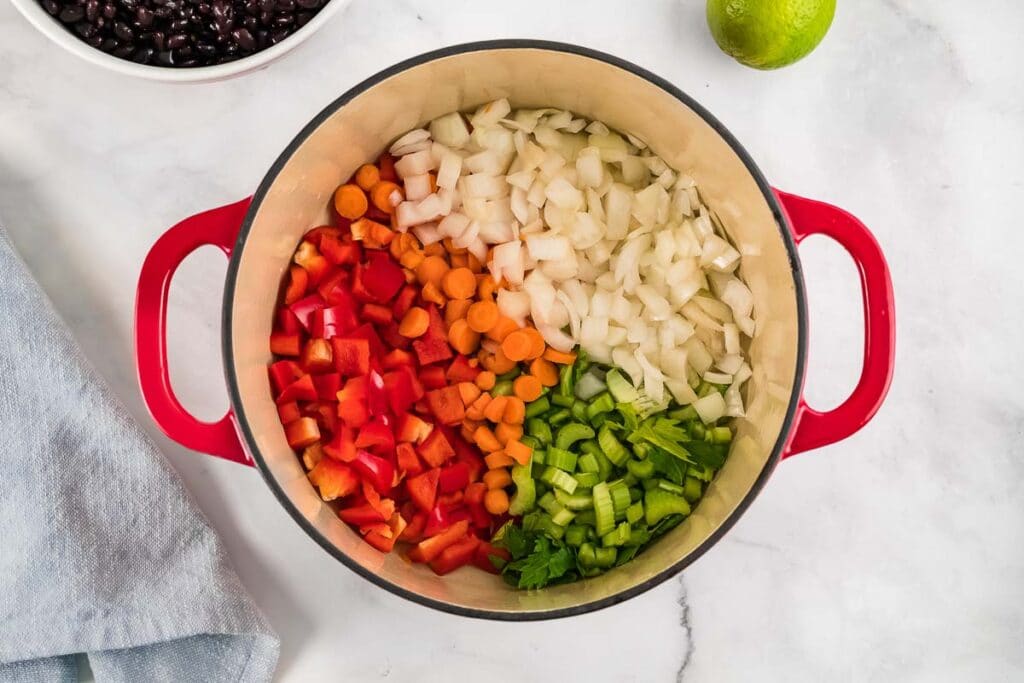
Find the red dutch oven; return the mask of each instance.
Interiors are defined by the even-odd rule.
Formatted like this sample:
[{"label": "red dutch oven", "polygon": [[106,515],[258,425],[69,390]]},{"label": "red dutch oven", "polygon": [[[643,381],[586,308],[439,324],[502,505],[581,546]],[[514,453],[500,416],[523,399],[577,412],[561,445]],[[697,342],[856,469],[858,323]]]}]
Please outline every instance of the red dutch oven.
[{"label": "red dutch oven", "polygon": [[[425,605],[468,616],[514,620],[551,618],[583,613],[626,600],[675,575],[717,542],[747,509],[780,459],[844,439],[865,425],[877,411],[887,392],[894,364],[894,302],[889,270],[877,243],[863,223],[839,208],[772,189],[738,141],[707,111],[672,84],[626,61],[579,47],[555,43],[515,40],[468,44],[436,51],[398,64],[355,86],[316,116],[281,154],[251,198],[190,217],[165,232],[147,256],[139,280],[136,313],[136,354],[143,397],[155,421],[169,437],[189,448],[258,468],[278,500],[307,534],[345,565],[380,586]],[[329,220],[332,190],[401,134],[449,111],[470,109],[504,96],[516,107],[560,107],[640,136],[671,166],[692,176],[743,256],[742,273],[754,296],[757,328],[748,350],[754,374],[745,387],[747,416],[738,420],[730,456],[690,518],[631,562],[596,578],[536,591],[517,591],[490,574],[465,569],[441,578],[422,565],[412,566],[396,553],[383,555],[366,544],[320,499],[285,440],[272,397],[266,367],[271,358],[268,343],[279,284],[302,233]],[[865,326],[863,371],[852,395],[837,408],[821,413],[801,398],[807,353],[806,299],[797,245],[810,234],[825,234],[843,246],[857,263],[862,287]],[[209,243],[222,249],[229,260],[223,305],[222,354],[232,407],[220,421],[205,424],[190,415],[175,397],[169,380],[165,323],[169,285],[177,266],[194,250]]]}]

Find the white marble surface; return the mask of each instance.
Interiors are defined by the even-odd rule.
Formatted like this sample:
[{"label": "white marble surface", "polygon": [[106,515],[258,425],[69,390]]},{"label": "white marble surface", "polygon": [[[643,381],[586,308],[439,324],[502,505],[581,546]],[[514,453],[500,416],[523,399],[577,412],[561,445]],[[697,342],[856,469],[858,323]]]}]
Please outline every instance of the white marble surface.
[{"label": "white marble surface", "polygon": [[[1024,678],[1024,417],[1021,294],[1024,290],[1019,204],[1024,188],[1024,80],[1020,66],[1024,6],[1014,0],[975,3],[868,0],[841,3],[830,35],[810,59],[772,74],[745,69],[720,54],[706,32],[702,0],[557,2],[525,0],[503,5],[469,0],[356,2],[295,53],[262,72],[227,83],[189,87],[156,85],[109,75],[53,48],[5,3],[0,4],[0,214],[18,247],[98,368],[158,440],[222,535],[244,581],[283,638],[279,677],[283,681],[346,680],[625,680],[658,681],[832,680],[997,681]],[[401,59],[447,44],[496,37],[538,37],[575,42],[616,54],[667,77],[706,105],[742,140],[774,185],[847,207],[871,226],[889,257],[897,293],[898,365],[889,401],[868,428],[845,442],[786,461],[734,531],[682,576],[620,607],[567,621],[521,625],[478,622],[437,613],[388,595],[347,571],[298,530],[253,471],[188,452],[155,432],[140,402],[131,357],[132,307],[136,274],[149,245],[178,218],[250,194],[279,150],[316,111],[355,82]],[[861,316],[854,269],[838,248],[819,237],[803,246],[812,318],[808,397],[819,406],[835,405],[853,384],[859,365]],[[225,265],[219,254],[207,249],[186,262],[172,289],[173,375],[180,395],[200,416],[213,417],[227,406],[218,353],[218,311]]]}]

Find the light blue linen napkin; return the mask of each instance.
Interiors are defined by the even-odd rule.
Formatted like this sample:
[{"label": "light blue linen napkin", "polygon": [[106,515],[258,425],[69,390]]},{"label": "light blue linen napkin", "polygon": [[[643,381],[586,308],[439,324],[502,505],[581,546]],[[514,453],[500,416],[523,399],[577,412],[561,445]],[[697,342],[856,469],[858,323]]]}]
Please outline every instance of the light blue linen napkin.
[{"label": "light blue linen napkin", "polygon": [[132,419],[83,356],[0,227],[0,681],[75,681],[75,653],[86,653],[96,681],[266,681],[272,678],[278,654],[279,642],[230,568],[223,546],[157,448]]}]

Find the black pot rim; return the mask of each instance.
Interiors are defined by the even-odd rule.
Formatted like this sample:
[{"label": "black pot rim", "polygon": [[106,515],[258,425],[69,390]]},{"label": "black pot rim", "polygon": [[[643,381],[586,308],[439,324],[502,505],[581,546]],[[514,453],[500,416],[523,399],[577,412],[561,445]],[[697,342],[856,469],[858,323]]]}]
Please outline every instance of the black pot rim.
[{"label": "black pot rim", "polygon": [[[226,276],[222,324],[222,357],[232,408],[247,449],[264,479],[280,503],[300,527],[325,550],[358,575],[398,596],[431,608],[460,616],[505,621],[533,621],[581,615],[615,605],[650,590],[676,575],[699,558],[728,532],[757,496],[779,461],[791,431],[804,379],[807,345],[806,297],[801,265],[786,217],[769,184],[746,150],[721,122],[683,91],[664,79],[632,63],[599,51],[566,43],[527,39],[504,39],[465,43],[431,51],[398,63],[357,84],[328,105],[297,134],[270,168],[255,193],[233,249]],[[643,583],[601,599],[565,608],[540,611],[509,612],[470,608],[436,600],[408,590],[367,570],[329,543],[300,512],[271,475],[257,444],[244,410],[233,366],[232,309],[241,252],[258,208],[282,169],[300,145],[332,114],[360,94],[393,75],[428,62],[464,53],[509,49],[547,50],[582,56],[612,65],[645,79],[673,96],[700,116],[721,136],[743,162],[756,182],[771,210],[788,254],[793,276],[798,310],[798,349],[793,391],[779,436],[761,473],[738,506],[709,537],[685,557]]]}]

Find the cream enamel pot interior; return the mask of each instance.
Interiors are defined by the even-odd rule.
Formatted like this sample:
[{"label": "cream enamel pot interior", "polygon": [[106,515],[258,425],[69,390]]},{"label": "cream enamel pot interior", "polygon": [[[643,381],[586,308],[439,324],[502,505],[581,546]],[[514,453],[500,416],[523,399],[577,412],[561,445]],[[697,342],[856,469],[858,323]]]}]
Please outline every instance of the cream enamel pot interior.
[{"label": "cream enamel pot interior", "polygon": [[[258,467],[274,494],[303,530],[345,565],[384,588],[422,604],[463,615],[500,619],[541,619],[583,613],[629,599],[676,574],[711,547],[747,508],[781,458],[843,439],[864,425],[881,405],[892,374],[894,342],[893,297],[888,270],[877,243],[858,220],[834,207],[772,190],[741,146],[709,113],[669,83],[629,63],[575,46],[531,41],[497,41],[448,48],[403,62],[354,87],[316,116],[279,157],[252,198],[189,218],[169,230],[152,249],[140,275],[136,315],[136,349],[142,390],[149,409],[166,434],[188,447]],[[366,544],[320,499],[284,437],[267,378],[268,340],[280,282],[302,233],[328,221],[332,192],[361,164],[376,157],[395,137],[446,112],[471,109],[499,97],[508,97],[514,107],[558,106],[637,134],[672,166],[693,176],[743,256],[742,273],[753,292],[758,326],[749,348],[754,373],[746,388],[747,417],[737,420],[738,432],[726,463],[689,519],[633,561],[597,578],[531,592],[514,590],[493,576],[466,568],[441,579],[423,565],[411,565],[396,552],[385,556]],[[859,266],[865,307],[865,356],[862,377],[850,398],[835,410],[820,414],[801,401],[806,353],[807,313],[797,242],[810,233],[825,233],[843,244]],[[223,355],[232,408],[219,423],[199,423],[174,398],[167,373],[165,321],[169,281],[180,260],[202,244],[218,244],[230,258],[223,309]]]}]

